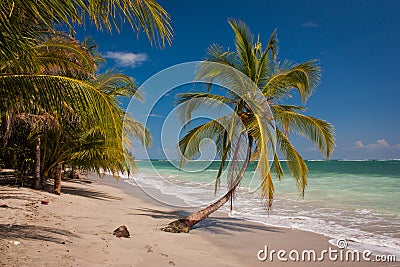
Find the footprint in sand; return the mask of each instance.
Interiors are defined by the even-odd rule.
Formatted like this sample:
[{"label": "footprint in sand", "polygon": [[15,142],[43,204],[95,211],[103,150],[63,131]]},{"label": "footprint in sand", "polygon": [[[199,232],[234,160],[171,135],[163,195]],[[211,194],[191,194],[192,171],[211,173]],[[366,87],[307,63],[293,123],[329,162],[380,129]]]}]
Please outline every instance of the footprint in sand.
[{"label": "footprint in sand", "polygon": [[153,252],[152,247],[153,246],[147,245],[145,247],[147,250],[147,252]]},{"label": "footprint in sand", "polygon": [[161,256],[168,257],[168,254],[163,253],[159,253]]},{"label": "footprint in sand", "polygon": [[169,265],[174,266],[175,266],[175,263],[173,261],[169,261]]}]

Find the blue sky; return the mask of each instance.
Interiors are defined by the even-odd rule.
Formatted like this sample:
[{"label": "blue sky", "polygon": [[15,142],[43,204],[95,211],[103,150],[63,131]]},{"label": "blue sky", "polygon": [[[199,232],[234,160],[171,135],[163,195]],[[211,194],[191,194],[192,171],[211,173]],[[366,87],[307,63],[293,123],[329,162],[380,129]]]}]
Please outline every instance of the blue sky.
[{"label": "blue sky", "polygon": [[[228,17],[243,20],[255,35],[260,34],[261,40],[266,43],[272,31],[277,28],[280,47],[279,60],[289,59],[299,63],[314,58],[319,59],[323,71],[321,83],[316,92],[306,104],[308,108],[307,114],[321,118],[332,123],[336,129],[336,148],[332,158],[341,159],[381,159],[400,158],[400,126],[399,111],[400,87],[398,83],[400,55],[400,17],[397,13],[400,8],[400,1],[322,1],[211,1],[158,1],[171,15],[174,34],[173,45],[162,50],[150,45],[145,35],[133,33],[128,25],[123,26],[121,33],[98,32],[90,26],[77,30],[77,37],[92,36],[99,46],[101,52],[107,59],[107,67],[115,67],[134,78],[141,84],[158,72],[176,64],[204,59],[209,44],[216,43],[233,48],[234,35],[227,22]],[[310,142],[294,136],[293,141],[305,159],[317,159],[322,157]],[[155,137],[153,148],[150,149],[150,156],[156,158],[161,157],[159,132],[152,132]],[[144,121],[144,114],[139,106],[133,117]],[[160,121],[154,120],[148,125],[151,130],[156,128]],[[160,89],[154,88],[146,88],[146,95],[150,95]],[[139,147],[136,151],[139,159],[143,156],[143,152]],[[172,102],[163,104],[169,107]]]}]

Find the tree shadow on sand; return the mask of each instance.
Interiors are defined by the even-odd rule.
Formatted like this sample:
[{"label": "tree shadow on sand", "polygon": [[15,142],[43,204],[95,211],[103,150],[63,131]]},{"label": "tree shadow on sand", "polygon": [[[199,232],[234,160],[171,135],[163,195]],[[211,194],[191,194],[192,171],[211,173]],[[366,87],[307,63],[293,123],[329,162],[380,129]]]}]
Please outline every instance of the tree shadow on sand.
[{"label": "tree shadow on sand", "polygon": [[68,231],[50,227],[31,225],[20,225],[0,224],[0,239],[19,240],[23,239],[28,240],[40,240],[52,242],[61,244],[65,244],[66,237],[76,237],[78,236]]},{"label": "tree shadow on sand", "polygon": [[[283,232],[282,230],[276,227],[272,227],[264,225],[257,223],[250,222],[240,219],[228,217],[219,216],[217,216],[208,218],[200,222],[191,229],[191,231],[198,230],[215,234],[232,235],[236,232],[253,232],[257,231],[278,232]],[[182,210],[167,212],[169,211],[162,211],[154,209],[142,208],[136,208],[137,212],[130,214],[135,215],[149,216],[156,219],[168,219],[175,220],[179,218],[185,217],[190,214],[190,212]]]},{"label": "tree shadow on sand", "polygon": [[157,219],[171,219],[171,220],[175,219],[189,215],[190,214],[186,211],[182,210],[174,211],[163,211],[154,209],[146,208],[136,208],[135,210],[139,212],[132,213],[129,215],[135,215],[148,216]]},{"label": "tree shadow on sand", "polygon": [[73,186],[63,185],[61,192],[65,194],[75,195],[94,199],[99,200],[109,201],[110,200],[122,200],[122,198],[115,196],[109,194],[104,192],[91,189],[86,189],[74,187]]}]

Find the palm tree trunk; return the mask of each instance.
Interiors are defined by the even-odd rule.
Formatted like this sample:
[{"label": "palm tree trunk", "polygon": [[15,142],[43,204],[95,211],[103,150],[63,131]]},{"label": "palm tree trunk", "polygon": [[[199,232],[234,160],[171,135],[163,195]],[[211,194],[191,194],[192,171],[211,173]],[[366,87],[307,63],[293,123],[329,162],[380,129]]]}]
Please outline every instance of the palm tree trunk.
[{"label": "palm tree trunk", "polygon": [[35,149],[35,163],[34,182],[34,189],[42,189],[41,177],[40,168],[41,165],[40,160],[41,159],[40,154],[40,152],[41,140],[39,135],[37,138]]},{"label": "palm tree trunk", "polygon": [[231,199],[234,192],[239,184],[239,181],[242,179],[244,172],[243,173],[239,178],[237,184],[218,200],[210,205],[186,217],[185,220],[186,225],[190,228],[202,220],[206,219],[211,214],[216,211]]},{"label": "palm tree trunk", "polygon": [[54,188],[53,192],[58,195],[62,194],[61,193],[61,171],[62,163],[57,163],[56,167],[55,165],[54,176]]},{"label": "palm tree trunk", "polygon": [[41,175],[41,182],[40,180],[41,184],[41,189],[45,191],[47,190],[47,181],[48,177],[44,175]]},{"label": "palm tree trunk", "polygon": [[236,189],[243,177],[248,166],[250,159],[252,147],[250,140],[247,153],[246,158],[241,169],[235,178],[235,182],[229,191],[223,196],[218,200],[210,205],[196,212],[191,214],[185,218],[181,218],[170,223],[165,227],[160,229],[167,232],[179,233],[183,232],[188,233],[193,226],[199,222],[205,219],[214,212],[216,211],[231,199],[232,199],[234,193]]}]

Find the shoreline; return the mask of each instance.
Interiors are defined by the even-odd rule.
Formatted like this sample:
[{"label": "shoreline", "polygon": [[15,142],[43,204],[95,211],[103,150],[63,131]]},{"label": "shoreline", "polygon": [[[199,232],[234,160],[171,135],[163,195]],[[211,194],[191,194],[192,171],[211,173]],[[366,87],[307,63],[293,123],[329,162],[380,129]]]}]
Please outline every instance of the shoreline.
[{"label": "shoreline", "polygon": [[[331,161],[333,162],[310,162],[309,185],[306,196],[301,198],[298,190],[290,178],[279,181],[276,187],[274,204],[269,214],[263,209],[259,192],[255,193],[258,180],[252,167],[246,174],[238,190],[232,213],[229,212],[229,204],[220,209],[224,215],[264,224],[264,225],[303,230],[323,235],[332,239],[331,244],[335,245],[338,239],[345,238],[348,242],[348,248],[354,250],[372,250],[378,254],[394,254],[400,258],[399,213],[399,206],[394,197],[399,184],[398,174],[400,170],[400,165],[395,162],[384,162],[365,163]],[[214,181],[218,167],[213,161],[208,163],[207,172],[192,177],[190,167],[187,173],[173,170],[168,162],[139,162],[140,172],[128,183],[139,184],[145,191],[149,187],[158,189],[165,195],[175,195],[184,201],[183,207],[193,207],[192,211],[207,205],[217,198],[213,193]],[[225,183],[216,194],[221,196],[226,187]],[[162,202],[170,202],[161,197]]]},{"label": "shoreline", "polygon": [[[221,234],[227,237],[232,235],[231,231],[235,231],[234,236],[242,231],[228,228],[225,232],[223,223],[228,221],[228,226],[233,221],[236,226],[243,225],[263,231],[279,232],[286,233],[288,232],[296,238],[303,239],[302,234],[307,233],[311,241],[308,244],[318,243],[316,251],[321,251],[323,247],[327,250],[331,247],[333,249],[338,249],[335,238],[319,233],[301,229],[277,226],[257,221],[240,218],[231,215],[225,211],[215,211],[210,217],[193,227],[192,231],[196,230],[201,234],[223,246],[229,245],[229,238],[223,238],[220,242]],[[105,184],[112,186],[117,186],[128,193],[133,193],[139,191],[143,194],[140,198],[143,200],[156,205],[163,206],[177,210],[176,214],[180,216],[186,216],[202,207],[178,209],[184,203],[184,199],[168,194],[162,193],[159,189],[151,188],[144,190],[137,184],[127,183],[128,178],[120,178],[120,183],[115,181],[110,174],[108,180],[104,180]],[[357,250],[362,251],[367,250],[371,250],[374,255],[382,255],[395,254],[397,261],[400,256],[400,252],[391,248],[378,246],[356,242],[352,240],[346,240],[347,249]],[[283,249],[289,252],[292,248],[300,251],[313,248],[307,247],[293,247],[281,246],[275,250]],[[255,253],[269,244],[267,239],[263,247],[263,242],[257,242],[258,245],[251,246]],[[162,199],[168,202],[176,205],[176,206],[161,202],[155,199],[159,194],[163,194]],[[348,263],[343,266],[355,264],[354,266],[359,266],[355,263]],[[256,262],[262,266],[266,262]],[[216,239],[214,232],[220,235]],[[241,255],[248,257],[249,253]],[[255,235],[255,239],[259,239],[259,236]],[[243,235],[243,239],[249,236]],[[235,245],[229,248],[237,248]],[[285,266],[289,263],[287,262],[282,266]],[[297,261],[292,263],[300,264]],[[385,267],[387,263],[382,263]],[[272,265],[272,262],[267,263]],[[363,263],[368,265],[368,262]],[[247,230],[242,232],[248,232]],[[340,264],[336,266],[342,266]],[[151,190],[148,192],[144,191]]]},{"label": "shoreline", "polygon": [[[90,183],[82,183],[80,179],[75,182],[63,182],[62,196],[58,196],[25,188],[0,186],[0,205],[7,205],[9,208],[0,208],[0,249],[0,266],[51,266],[56,263],[60,266],[264,266],[285,266],[295,264],[299,266],[384,266],[397,266],[396,262],[378,265],[365,262],[345,262],[325,260],[321,262],[281,262],[276,259],[263,261],[257,260],[257,252],[267,246],[271,250],[296,250],[301,251],[306,249],[320,251],[334,246],[329,244],[329,238],[321,235],[309,232],[269,226],[262,224],[229,217],[221,212],[214,214],[193,228],[189,234],[175,234],[163,232],[158,228],[189,212],[161,204],[144,193],[140,188],[129,185],[121,179],[119,181],[107,176],[101,179],[96,176],[89,176]],[[121,225],[126,225],[131,233],[130,239],[116,238],[111,232]],[[40,204],[41,199],[49,199],[49,205]],[[15,245],[14,241],[21,242]]]},{"label": "shoreline", "polygon": [[[119,178],[125,183],[115,183],[111,181],[108,183],[112,186],[117,186],[129,193],[130,191],[135,192],[134,188],[138,188],[143,194],[142,199],[156,205],[165,206],[177,210],[181,210],[181,216],[185,216],[204,207],[204,206],[191,207],[185,200],[179,196],[175,196],[168,193],[164,193],[159,189],[146,187],[146,190],[139,186],[133,178]],[[343,235],[339,236],[334,236],[315,231],[293,227],[275,225],[270,223],[235,215],[235,212],[232,216],[227,209],[223,210],[221,209],[212,214],[211,217],[218,215],[219,218],[228,217],[234,219],[243,220],[249,222],[262,225],[268,227],[273,227],[282,228],[288,230],[305,231],[314,234],[320,235],[327,238],[330,245],[337,248],[337,243]],[[370,250],[375,254],[394,254],[398,260],[400,257],[400,250],[390,247],[376,245],[369,243],[365,243],[350,238],[346,239],[347,248],[349,249],[362,251],[366,250]],[[168,203],[174,204],[172,206]],[[157,199],[163,199],[161,201]]]}]

